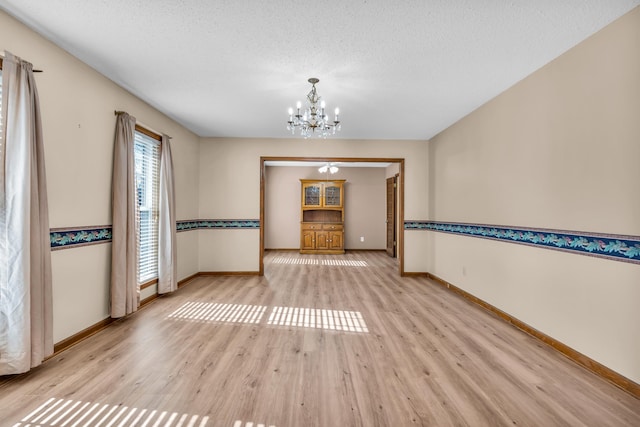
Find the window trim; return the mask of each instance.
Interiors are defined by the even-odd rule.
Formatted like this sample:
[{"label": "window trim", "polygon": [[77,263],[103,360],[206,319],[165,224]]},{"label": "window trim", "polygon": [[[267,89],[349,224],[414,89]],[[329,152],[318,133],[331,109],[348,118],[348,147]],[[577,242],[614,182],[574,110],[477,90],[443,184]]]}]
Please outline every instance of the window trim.
[{"label": "window trim", "polygon": [[158,283],[158,278],[154,278],[139,284],[138,285],[140,289],[141,290],[145,289],[154,285]]},{"label": "window trim", "polygon": [[146,128],[145,128],[138,124],[136,124],[135,127],[135,131],[139,132],[146,135],[147,136],[158,141],[159,142],[161,142],[162,138],[162,136]]}]

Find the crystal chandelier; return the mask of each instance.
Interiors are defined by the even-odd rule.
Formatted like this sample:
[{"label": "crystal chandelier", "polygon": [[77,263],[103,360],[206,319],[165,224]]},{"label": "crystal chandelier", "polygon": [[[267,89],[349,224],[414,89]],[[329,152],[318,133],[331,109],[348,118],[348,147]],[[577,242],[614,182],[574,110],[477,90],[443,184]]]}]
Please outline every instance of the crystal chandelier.
[{"label": "crystal chandelier", "polygon": [[317,93],[315,85],[320,81],[316,78],[309,78],[308,82],[312,84],[312,88],[307,96],[308,104],[303,111],[301,101],[297,101],[297,110],[295,115],[292,107],[288,109],[289,116],[287,128],[291,133],[295,135],[297,129],[299,129],[300,135],[306,139],[314,135],[325,138],[330,134],[334,134],[341,129],[339,118],[339,109],[335,107],[335,113],[334,120],[330,121],[328,116],[325,112],[325,103]]}]

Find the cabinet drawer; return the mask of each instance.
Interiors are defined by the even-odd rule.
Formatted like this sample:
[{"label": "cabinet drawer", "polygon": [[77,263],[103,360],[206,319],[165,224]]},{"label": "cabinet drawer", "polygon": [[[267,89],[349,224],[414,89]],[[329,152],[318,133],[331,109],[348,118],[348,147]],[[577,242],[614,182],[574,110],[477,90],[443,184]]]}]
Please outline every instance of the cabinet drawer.
[{"label": "cabinet drawer", "polygon": [[332,231],[342,231],[343,229],[343,225],[339,224],[323,224],[322,230]]},{"label": "cabinet drawer", "polygon": [[304,230],[322,230],[322,224],[316,224],[304,223],[302,224],[301,225],[301,229]]}]

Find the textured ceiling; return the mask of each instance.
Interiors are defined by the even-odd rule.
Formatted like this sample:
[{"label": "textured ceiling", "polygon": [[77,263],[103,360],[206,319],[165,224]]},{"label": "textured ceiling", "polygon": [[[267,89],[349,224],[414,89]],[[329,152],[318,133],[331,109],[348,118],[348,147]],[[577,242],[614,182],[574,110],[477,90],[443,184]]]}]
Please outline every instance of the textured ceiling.
[{"label": "textured ceiling", "polygon": [[340,106],[342,125],[341,139],[428,139],[639,4],[640,0],[357,0],[299,1],[269,0],[0,0],[1,8],[131,92],[201,136],[291,138],[286,129],[287,109],[308,94],[308,77],[319,77],[318,92],[326,101],[330,111]]}]

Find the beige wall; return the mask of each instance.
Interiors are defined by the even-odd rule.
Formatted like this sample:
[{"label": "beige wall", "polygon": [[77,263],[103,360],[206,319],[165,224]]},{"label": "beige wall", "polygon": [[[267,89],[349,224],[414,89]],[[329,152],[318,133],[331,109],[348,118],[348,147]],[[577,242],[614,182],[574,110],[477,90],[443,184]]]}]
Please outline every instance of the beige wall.
[{"label": "beige wall", "polygon": [[[78,60],[33,32],[4,13],[0,11],[0,50],[7,50],[33,63],[35,68],[45,71],[36,75],[42,113],[49,202],[50,224],[51,228],[107,225],[111,225],[111,197],[112,157],[115,121],[114,110],[124,110],[136,117],[138,121],[156,131],[171,135],[176,178],[177,219],[196,219],[198,211],[198,175],[193,165],[197,164],[199,141],[197,137]],[[54,315],[54,341],[58,342],[108,317],[109,309],[110,243],[53,251],[52,256]],[[178,242],[178,271],[181,278],[197,272],[197,232],[179,233]]]},{"label": "beige wall", "polygon": [[[200,218],[223,219],[258,219],[260,214],[260,157],[301,157],[398,158],[405,159],[405,218],[425,220],[428,213],[427,183],[428,145],[426,141],[322,140],[303,140],[203,138],[200,150]],[[219,260],[225,257],[242,259],[241,271],[257,271],[259,267],[259,255],[249,260],[246,250],[234,249],[233,234],[223,230],[219,233],[220,239],[215,242],[203,240],[203,236],[208,236],[212,230],[199,230],[199,255],[201,271],[213,271]],[[414,233],[405,243],[405,272],[426,272],[425,233]],[[259,230],[241,230],[245,233],[253,233],[256,246],[259,251]],[[255,247],[248,247],[249,254],[254,251]]]},{"label": "beige wall", "polygon": [[[431,140],[429,169],[430,219],[435,220],[640,235],[640,167],[640,44],[640,7],[630,13],[536,72]],[[454,284],[635,381],[640,383],[640,266],[590,257],[467,237],[425,232],[428,236],[429,271]]]},{"label": "beige wall", "polygon": [[[345,249],[384,249],[386,245],[385,224],[386,201],[385,168],[359,167],[341,167],[337,173],[329,176],[319,173],[317,167],[266,167],[265,192],[265,249],[291,249],[300,247],[300,219],[301,179],[346,179],[345,188]],[[360,242],[360,237],[364,237],[364,242]]]}]

